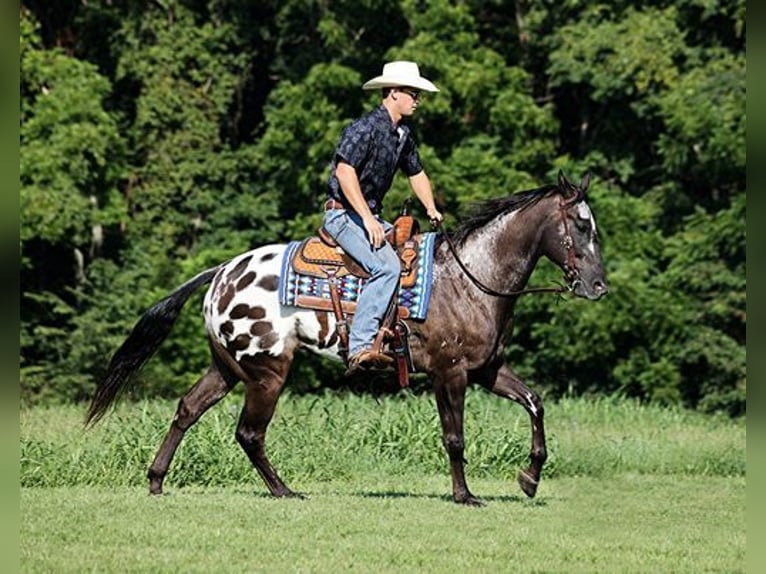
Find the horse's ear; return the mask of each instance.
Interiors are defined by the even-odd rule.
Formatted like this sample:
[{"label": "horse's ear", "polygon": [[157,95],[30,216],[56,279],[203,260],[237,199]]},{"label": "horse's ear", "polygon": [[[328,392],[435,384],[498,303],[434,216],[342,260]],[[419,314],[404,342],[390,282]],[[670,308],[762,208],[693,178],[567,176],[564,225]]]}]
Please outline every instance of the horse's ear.
[{"label": "horse's ear", "polygon": [[558,175],[558,186],[561,191],[565,191],[571,187],[571,185],[564,174],[560,168]]},{"label": "horse's ear", "polygon": [[589,186],[590,180],[590,173],[586,172],[579,186],[583,194],[586,192]]}]

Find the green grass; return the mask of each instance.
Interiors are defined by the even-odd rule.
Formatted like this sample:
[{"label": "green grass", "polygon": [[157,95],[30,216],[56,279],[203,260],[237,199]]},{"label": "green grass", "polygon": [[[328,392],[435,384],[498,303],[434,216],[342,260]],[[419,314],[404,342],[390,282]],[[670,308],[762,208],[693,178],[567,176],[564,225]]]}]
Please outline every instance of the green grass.
[{"label": "green grass", "polygon": [[83,407],[35,408],[21,411],[21,566],[23,572],[492,572],[744,572],[745,534],[745,421],[649,406],[619,399],[564,400],[545,407],[550,456],[537,497],[529,501],[514,482],[517,470],[528,462],[529,421],[521,407],[475,389],[466,396],[466,471],[471,491],[489,504],[484,509],[464,508],[451,503],[449,473],[432,396],[403,393],[378,400],[347,394],[283,397],[268,437],[273,461],[290,487],[309,495],[309,500],[273,500],[232,437],[242,398],[228,397],[189,431],[169,472],[165,497],[148,497],[145,473],[173,415],[176,404],[164,400],[121,405],[93,430],[82,430]]},{"label": "green grass", "polygon": [[364,481],[307,482],[308,500],[273,500],[246,487],[194,487],[179,489],[162,498],[148,496],[142,487],[76,487],[45,489],[22,489],[21,560],[22,572],[318,572],[668,572],[744,572],[744,478],[656,477],[627,474],[611,478],[563,478],[545,482],[534,501],[509,492],[509,484],[502,480],[478,479],[474,482],[489,504],[484,508],[458,507],[443,494],[448,487],[447,477],[421,477],[417,480],[369,475]]},{"label": "green grass", "polygon": [[[288,483],[300,488],[300,482],[354,477],[374,473],[384,475],[435,475],[448,472],[438,419],[432,396],[404,394],[375,399],[348,394],[320,396],[284,396],[267,437],[272,460]],[[546,478],[582,475],[604,477],[623,472],[677,474],[701,476],[745,476],[745,423],[681,410],[644,406],[632,401],[608,399],[588,400],[565,400],[546,407],[549,460],[544,470]],[[156,401],[121,405],[94,429],[83,431],[83,407],[38,408],[21,411],[21,484],[25,486],[56,486],[79,485],[126,486],[144,484],[146,470],[174,414],[176,403]],[[466,412],[466,454],[468,476],[511,479],[528,460],[530,434],[528,416],[519,406],[476,389],[468,392]],[[168,486],[248,484],[258,480],[233,436],[242,399],[231,396],[211,410],[186,435],[168,475]]]}]

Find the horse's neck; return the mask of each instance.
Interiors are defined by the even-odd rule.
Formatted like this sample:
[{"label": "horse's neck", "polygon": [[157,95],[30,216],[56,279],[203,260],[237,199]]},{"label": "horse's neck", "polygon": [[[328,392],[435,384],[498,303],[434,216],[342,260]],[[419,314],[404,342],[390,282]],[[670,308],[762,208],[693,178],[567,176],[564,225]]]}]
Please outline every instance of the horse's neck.
[{"label": "horse's neck", "polygon": [[459,255],[469,269],[488,287],[500,292],[516,291],[525,287],[540,257],[541,227],[544,219],[534,206],[522,212],[516,211],[498,217],[483,228],[472,233],[459,251]]}]

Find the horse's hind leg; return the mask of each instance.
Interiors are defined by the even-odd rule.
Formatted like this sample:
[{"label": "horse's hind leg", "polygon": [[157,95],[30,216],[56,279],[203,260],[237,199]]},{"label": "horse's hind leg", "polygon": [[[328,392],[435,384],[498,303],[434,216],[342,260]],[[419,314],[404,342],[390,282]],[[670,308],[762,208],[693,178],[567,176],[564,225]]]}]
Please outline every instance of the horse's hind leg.
[{"label": "horse's hind leg", "polygon": [[163,482],[174,455],[187,430],[211,407],[221,400],[233,386],[227,383],[214,361],[208,370],[184,396],[180,401],[174,418],[166,435],[148,471],[147,476],[150,482],[150,494],[162,495]]},{"label": "horse's hind leg", "polygon": [[547,458],[546,441],[544,427],[544,410],[543,403],[538,394],[527,386],[525,382],[513,373],[507,365],[503,365],[499,370],[495,381],[485,381],[485,385],[495,394],[512,400],[522,405],[529,414],[532,430],[532,438],[530,456],[530,466],[526,469],[520,471],[518,478],[519,484],[524,493],[531,498],[535,496],[539,483],[543,466]]},{"label": "horse's hind leg", "polygon": [[265,439],[267,428],[273,416],[291,361],[290,356],[274,357],[263,354],[257,359],[240,365],[247,376],[244,380],[246,386],[245,401],[236,431],[236,439],[264,481],[271,494],[276,497],[303,497],[287,487],[267,457],[265,445]]}]

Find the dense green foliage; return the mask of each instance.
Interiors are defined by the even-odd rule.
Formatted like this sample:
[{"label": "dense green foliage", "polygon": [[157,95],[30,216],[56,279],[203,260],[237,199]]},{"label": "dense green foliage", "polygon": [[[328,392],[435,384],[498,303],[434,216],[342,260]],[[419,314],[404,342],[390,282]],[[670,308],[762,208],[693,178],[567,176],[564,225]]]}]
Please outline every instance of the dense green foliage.
[{"label": "dense green foliage", "polygon": [[[24,0],[20,10],[21,389],[24,402],[79,401],[89,396],[108,358],[143,310],[197,271],[260,243],[298,238],[316,229],[332,149],[343,125],[372,105],[376,97],[358,88],[391,58],[413,59],[443,90],[425,99],[413,125],[448,226],[457,222],[475,201],[550,182],[560,167],[574,179],[592,172],[591,200],[598,218],[611,293],[598,304],[531,296],[519,302],[516,331],[506,353],[517,371],[548,394],[617,393],[650,401],[738,415],[745,412],[746,377],[745,364],[745,0],[519,2],[470,0],[336,1],[167,0],[161,2]],[[197,298],[189,304],[173,334],[144,372],[143,393],[174,397],[197,377],[208,357]],[[314,358],[306,359],[291,380],[294,390],[336,385],[337,371]],[[398,179],[387,205],[392,214],[407,194],[406,181]],[[532,280],[539,284],[559,278],[550,265],[541,265]]]}]

